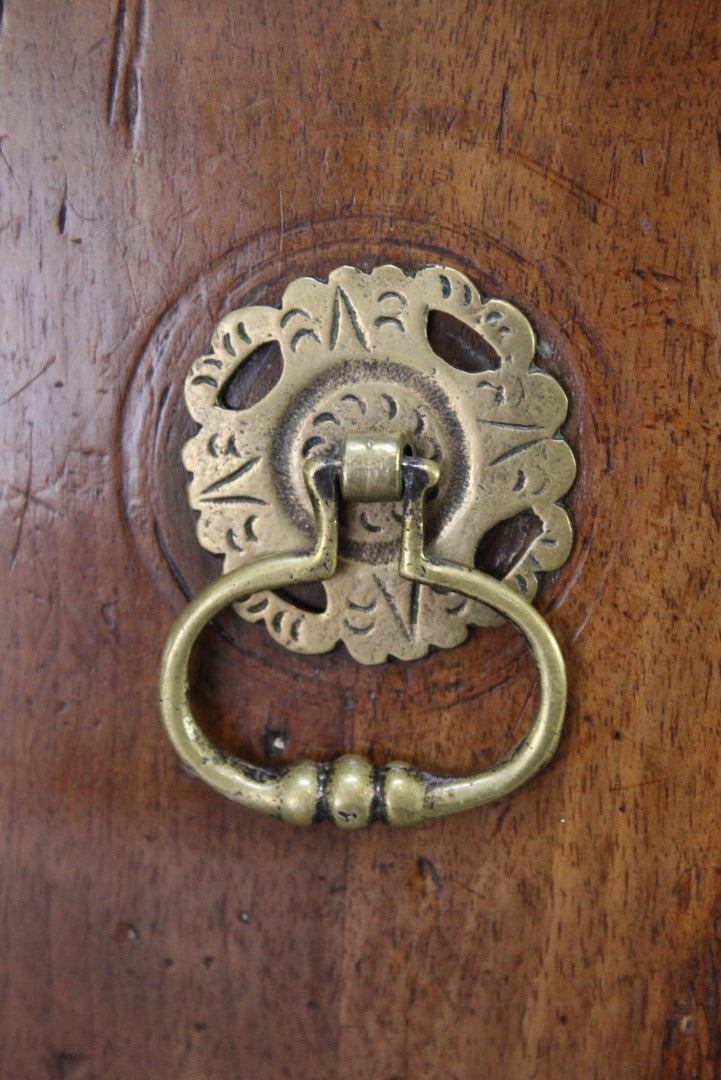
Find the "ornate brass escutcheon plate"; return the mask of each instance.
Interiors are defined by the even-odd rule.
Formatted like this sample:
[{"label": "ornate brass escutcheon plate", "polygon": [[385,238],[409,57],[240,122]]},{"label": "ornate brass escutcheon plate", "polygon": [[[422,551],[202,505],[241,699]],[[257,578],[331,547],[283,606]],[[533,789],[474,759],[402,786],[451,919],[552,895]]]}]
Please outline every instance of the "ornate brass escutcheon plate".
[{"label": "ornate brass escutcheon plate", "polygon": [[[289,285],[280,308],[250,307],[227,314],[214,333],[211,353],[194,362],[186,383],[186,401],[199,430],[184,448],[191,506],[199,512],[198,535],[203,546],[224,557],[224,576],[201,592],[176,622],[167,643],[160,675],[160,707],[170,739],[185,763],[215,789],[251,808],[301,825],[329,818],[342,828],[357,828],[378,820],[407,825],[479,805],[513,790],[549,762],[560,736],[566,697],[565,665],[549,627],[531,605],[542,572],[560,567],[570,552],[573,530],[560,500],[573,482],[576,461],[559,433],[568,402],[558,383],[535,365],[535,336],[525,316],[506,301],[482,298],[467,277],[448,267],[429,266],[412,275],[385,265],[368,273],[347,266],[334,271],[326,282],[305,278]],[[452,647],[465,639],[468,627],[510,619],[526,638],[539,670],[541,700],[529,731],[506,757],[491,768],[469,776],[432,776],[400,761],[378,768],[362,757],[344,756],[329,764],[306,761],[277,769],[262,769],[216,748],[199,729],[190,708],[187,672],[191,649],[203,627],[229,602],[247,619],[265,622],[271,634],[287,648],[306,653],[328,651],[341,642],[362,664],[422,657],[431,646]],[[502,582],[473,568],[478,541],[493,526],[530,510],[538,527]],[[460,370],[432,349],[427,327],[434,311],[452,317],[474,334],[491,357],[481,370]],[[233,379],[261,346],[277,341],[284,361],[281,376],[261,401],[239,410],[229,399]],[[325,601],[315,610],[287,593],[288,587],[323,582]]]},{"label": "ornate brass escutcheon plate", "polygon": [[[197,533],[202,546],[223,557],[225,573],[265,556],[306,548],[314,536],[313,514],[303,474],[303,463],[313,456],[337,457],[343,436],[360,430],[403,435],[413,455],[435,462],[441,470],[437,496],[426,508],[426,545],[430,554],[472,566],[479,541],[494,525],[528,511],[538,518],[538,529],[505,580],[529,601],[535,597],[540,573],[559,568],[569,555],[573,530],[560,501],[576,475],[573,454],[558,432],[567,412],[567,399],[557,381],[534,365],[535,338],[528,320],[508,302],[483,299],[465,275],[446,267],[428,267],[411,276],[394,266],[382,266],[368,274],[347,266],[332,272],[327,282],[306,278],[291,283],[279,308],[251,307],[229,313],[214,331],[211,353],[195,362],[186,383],[186,401],[201,430],[184,447],[183,462],[192,476],[188,498],[199,515]],[[342,642],[356,660],[368,664],[383,662],[389,654],[405,661],[424,656],[430,646],[452,647],[465,640],[468,626],[498,623],[498,615],[481,603],[403,580],[397,571],[401,513],[393,502],[347,503],[342,517],[338,571],[325,584],[325,609],[311,612],[268,590],[235,605],[246,619],[265,622],[272,636],[289,649],[305,653],[325,652]],[[427,330],[430,313],[445,312],[472,330],[498,360],[483,372],[460,371],[432,350]],[[284,372],[270,392],[252,407],[241,411],[225,405],[227,385],[258,348],[271,341],[280,343]]]}]

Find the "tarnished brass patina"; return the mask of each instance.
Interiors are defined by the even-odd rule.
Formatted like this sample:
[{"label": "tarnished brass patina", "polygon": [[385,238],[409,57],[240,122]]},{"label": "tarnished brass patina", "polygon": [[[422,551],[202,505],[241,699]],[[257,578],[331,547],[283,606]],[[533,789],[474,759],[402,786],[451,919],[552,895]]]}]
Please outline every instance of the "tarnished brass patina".
[{"label": "tarnished brass patina", "polygon": [[[186,381],[187,408],[201,429],[184,447],[183,460],[192,477],[188,499],[199,515],[197,531],[202,546],[223,557],[225,573],[266,556],[310,547],[315,525],[302,465],[312,457],[339,458],[342,441],[372,430],[377,435],[402,436],[412,455],[436,462],[440,471],[438,493],[425,512],[428,554],[472,567],[478,542],[494,525],[527,511],[538,518],[538,529],[504,580],[529,601],[535,597],[540,573],[561,567],[571,550],[572,530],[566,511],[558,502],[575,478],[575,458],[558,432],[567,412],[567,398],[555,379],[535,367],[535,336],[524,314],[505,301],[483,299],[466,276],[448,267],[428,267],[411,276],[391,265],[365,273],[346,266],[332,272],[327,282],[307,278],[294,281],[287,289],[280,307],[250,307],[225,315],[214,333],[211,353],[195,362]],[[401,515],[385,494],[382,502],[348,502],[342,515],[337,573],[324,583],[325,609],[309,611],[265,587],[234,606],[247,620],[264,621],[271,635],[287,648],[306,653],[326,652],[341,642],[362,664],[423,657],[430,646],[451,647],[464,641],[469,625],[498,624],[498,614],[484,602],[421,587],[398,574]],[[429,318],[436,311],[452,316],[474,333],[495,362],[479,373],[459,370],[432,351],[427,332]],[[250,408],[230,407],[228,387],[258,348],[272,341],[280,343],[284,371],[274,387]],[[349,442],[346,467],[356,451]]]},{"label": "tarnished brass patina", "polygon": [[[500,798],[530,778],[551,759],[560,736],[566,697],[565,665],[551,630],[531,605],[540,571],[560,567],[571,549],[571,524],[558,501],[572,483],[576,462],[558,430],[566,414],[566,396],[553,378],[534,367],[534,335],[525,317],[505,301],[483,300],[466,277],[447,267],[429,267],[412,276],[390,266],[366,274],[344,266],[324,282],[304,278],[288,287],[281,308],[247,308],[224,317],[213,338],[213,353],[195,362],[186,385],[186,401],[201,431],[184,446],[184,461],[192,476],[190,504],[199,511],[198,534],[203,545],[225,557],[225,575],[202,591],[175,622],[163,657],[159,693],[164,725],[177,752],[192,770],[219,792],[249,807],[299,825],[329,819],[343,829],[361,828],[377,820],[400,826],[456,812]],[[300,652],[324,651],[342,642],[361,663],[423,656],[430,645],[449,647],[465,639],[468,625],[508,619],[522,632],[533,653],[540,677],[540,704],[530,729],[512,751],[492,768],[465,777],[434,776],[399,761],[378,768],[365,758],[347,754],[328,764],[306,761],[276,769],[258,768],[215,747],[198,727],[188,700],[188,663],[195,640],[208,621],[231,602],[247,619],[264,620],[275,639]],[[451,312],[495,350],[499,363],[479,373],[460,371],[432,352],[427,333],[429,312]],[[503,582],[472,568],[477,543],[489,527],[531,509],[541,525]],[[271,339],[281,342],[284,373],[263,401],[243,410],[231,409],[226,397],[229,382],[252,352]],[[306,611],[279,592],[290,586],[324,582],[327,602],[324,611]]]}]

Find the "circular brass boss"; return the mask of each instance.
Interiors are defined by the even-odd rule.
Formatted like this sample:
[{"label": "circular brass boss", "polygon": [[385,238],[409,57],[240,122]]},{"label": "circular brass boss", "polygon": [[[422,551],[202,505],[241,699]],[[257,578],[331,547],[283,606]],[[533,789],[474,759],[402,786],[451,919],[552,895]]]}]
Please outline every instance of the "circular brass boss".
[{"label": "circular brass boss", "polygon": [[[203,548],[223,558],[223,574],[253,565],[266,554],[305,550],[313,528],[302,467],[312,457],[342,461],[337,486],[343,500],[342,559],[323,587],[326,603],[320,610],[298,603],[291,593],[265,589],[232,601],[235,611],[253,623],[262,623],[276,642],[298,654],[322,654],[342,645],[354,660],[367,664],[421,659],[432,648],[450,649],[464,642],[470,626],[497,625],[500,613],[480,599],[455,597],[423,583],[418,587],[398,572],[400,452],[439,466],[437,493],[426,509],[427,545],[434,558],[472,567],[481,538],[502,521],[532,514],[538,524],[504,570],[504,583],[531,603],[544,573],[558,569],[570,555],[573,533],[570,518],[560,501],[574,479],[574,455],[560,433],[569,402],[558,381],[538,366],[534,330],[523,312],[506,301],[482,295],[470,279],[450,266],[427,266],[414,273],[387,264],[367,272],[348,266],[333,269],[326,281],[305,277],[289,283],[278,306],[254,305],[227,312],[216,326],[208,353],[196,359],[185,383],[185,401],[198,429],[183,447],[183,461],[190,476],[188,499],[197,516],[196,533]],[[229,388],[271,341],[281,351],[283,372],[258,399],[239,410],[230,406]],[[431,315],[450,316],[449,332],[469,358],[485,358],[480,370],[446,360],[428,335]]]}]

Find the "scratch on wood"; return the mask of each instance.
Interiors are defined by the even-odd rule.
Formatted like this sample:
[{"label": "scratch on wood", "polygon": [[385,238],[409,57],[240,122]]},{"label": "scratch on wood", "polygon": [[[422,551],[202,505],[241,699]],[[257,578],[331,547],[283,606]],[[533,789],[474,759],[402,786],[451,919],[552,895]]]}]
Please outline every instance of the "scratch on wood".
[{"label": "scratch on wood", "polygon": [[3,149],[3,142],[10,137],[7,133],[0,135],[0,156],[5,164],[13,180],[18,188],[20,187],[11,164]]},{"label": "scratch on wood", "polygon": [[668,783],[671,778],[667,776],[664,776],[631,783],[614,785],[608,788],[609,793],[617,793],[629,790],[642,788],[651,785]]},{"label": "scratch on wood", "polygon": [[544,181],[549,180],[560,189],[565,190],[572,196],[585,204],[588,209],[597,204],[616,213],[617,208],[607,199],[583,185],[577,178],[566,176],[546,163],[541,162],[511,146],[506,148],[506,153],[522,163],[525,168],[539,175]]},{"label": "scratch on wood", "polygon": [[503,151],[503,144],[505,129],[506,115],[509,93],[509,85],[506,81],[503,86],[500,109],[500,118],[496,134],[499,156]]},{"label": "scratch on wood", "polygon": [[145,0],[138,0],[136,12],[134,46],[132,52],[132,60],[128,68],[125,90],[125,106],[128,128],[133,140],[136,134],[141,102],[141,72],[144,49],[146,14],[146,5]]},{"label": "scratch on wood", "polygon": [[279,211],[280,225],[279,248],[279,257],[282,256],[283,249],[284,229],[284,212],[283,195],[282,184],[279,183]]},{"label": "scratch on wood", "polygon": [[0,403],[0,407],[4,406],[15,399],[44,374],[56,361],[57,357],[53,354],[43,368],[29,379],[19,388]]},{"label": "scratch on wood", "polygon": [[486,897],[482,892],[474,888],[470,885],[464,882],[459,878],[449,874],[448,880],[470,894],[480,899],[485,901]]},{"label": "scratch on wood", "polygon": [[721,527],[721,507],[719,504],[718,494],[714,492],[712,486],[709,481],[710,466],[709,462],[705,462],[703,470],[702,502],[706,505],[711,515],[713,521],[717,529]]},{"label": "scratch on wood", "polygon": [[108,123],[112,124],[114,118],[123,49],[125,25],[127,9],[126,0],[118,0],[118,6],[115,18],[115,30],[111,63],[108,100]]},{"label": "scratch on wood", "polygon": [[122,246],[118,237],[118,245],[125,270],[127,275],[128,281],[135,305],[137,310],[140,311],[140,306],[138,297],[130,270],[127,259],[127,247]]},{"label": "scratch on wood", "polygon": [[63,195],[60,208],[58,214],[57,222],[60,235],[64,235],[67,220],[68,202],[68,182],[67,175],[66,173]]},{"label": "scratch on wood", "polygon": [[54,514],[57,514],[57,507],[38,496],[31,493],[27,493],[25,488],[21,488],[14,484],[9,483],[4,485],[0,481],[0,485],[5,487],[10,491],[27,499],[31,504],[42,508]]},{"label": "scratch on wood", "polygon": [[108,89],[107,120],[111,127],[118,123],[125,129],[127,142],[132,145],[137,134],[141,105],[141,77],[146,35],[147,11],[146,0],[118,0],[114,24],[113,45]]},{"label": "scratch on wood", "polygon": [[431,880],[439,896],[443,893],[444,889],[442,878],[434,862],[426,856],[420,855],[417,859],[417,864],[418,870],[422,877],[429,877]]},{"label": "scratch on wood", "polygon": [[14,566],[19,550],[21,542],[27,510],[30,501],[32,477],[33,453],[33,428],[30,424],[30,432],[28,448],[28,467],[25,485],[22,496],[22,502],[15,539],[11,552],[10,559],[10,570]]}]

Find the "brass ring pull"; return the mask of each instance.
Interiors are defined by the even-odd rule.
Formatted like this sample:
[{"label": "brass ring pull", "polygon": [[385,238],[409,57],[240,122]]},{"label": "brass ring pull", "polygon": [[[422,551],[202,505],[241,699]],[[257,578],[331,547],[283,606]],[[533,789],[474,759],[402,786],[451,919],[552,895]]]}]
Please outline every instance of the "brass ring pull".
[{"label": "brass ring pull", "polygon": [[[159,697],[163,721],[174,748],[190,769],[219,793],[250,808],[300,826],[328,819],[344,830],[362,828],[378,820],[400,827],[451,814],[497,800],[527,781],[549,762],[559,742],[566,702],[566,678],[563,658],[550,628],[534,608],[507,585],[482,572],[426,556],[423,545],[423,508],[426,495],[438,481],[438,467],[431,461],[401,456],[402,443],[370,434],[346,440],[341,460],[309,459],[304,474],[315,514],[316,542],[311,552],[263,558],[229,573],[204,589],[176,620],[165,648],[160,674]],[[327,579],[335,572],[338,547],[338,507],[336,487],[361,499],[387,499],[401,482],[404,502],[399,568],[402,577],[464,595],[492,607],[515,625],[530,646],[540,677],[540,698],[537,713],[528,731],[506,757],[488,769],[458,777],[432,775],[400,761],[377,768],[365,757],[345,754],[329,764],[305,761],[279,768],[260,768],[216,747],[199,728],[188,701],[188,664],[192,648],[204,626],[225,606],[256,592]],[[357,453],[364,439],[368,454]]]}]

